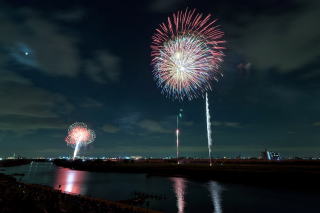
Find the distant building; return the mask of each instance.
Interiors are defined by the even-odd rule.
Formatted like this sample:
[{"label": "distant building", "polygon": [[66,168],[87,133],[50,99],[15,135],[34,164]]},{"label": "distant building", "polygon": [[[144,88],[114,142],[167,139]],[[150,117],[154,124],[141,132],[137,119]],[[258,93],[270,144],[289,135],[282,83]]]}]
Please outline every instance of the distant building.
[{"label": "distant building", "polygon": [[16,156],[14,152],[13,156],[9,156],[7,159],[13,160],[11,159],[16,159]]},{"label": "distant building", "polygon": [[130,159],[136,160],[140,160],[144,158],[141,156],[130,156]]},{"label": "distant building", "polygon": [[281,158],[279,153],[268,151],[266,148],[265,151],[261,153],[262,157],[262,159],[269,160],[280,160]]}]

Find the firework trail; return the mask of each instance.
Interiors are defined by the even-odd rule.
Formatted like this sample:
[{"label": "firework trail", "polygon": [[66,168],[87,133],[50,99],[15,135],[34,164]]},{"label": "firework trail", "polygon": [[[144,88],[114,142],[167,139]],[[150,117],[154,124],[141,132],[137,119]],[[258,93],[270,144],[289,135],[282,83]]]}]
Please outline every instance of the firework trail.
[{"label": "firework trail", "polygon": [[182,111],[184,110],[180,109],[178,114],[177,117],[177,121],[176,136],[176,142],[177,150],[176,152],[177,164],[179,164],[179,143],[180,145],[179,138],[180,131],[179,128],[179,118],[182,118]]},{"label": "firework trail", "polygon": [[212,160],[211,153],[212,143],[211,130],[210,113],[209,108],[208,95],[207,92],[205,96],[206,102],[206,116],[207,132],[208,144],[209,156],[210,162],[210,166],[212,166]]},{"label": "firework trail", "polygon": [[223,32],[218,29],[219,26],[215,26],[216,20],[210,20],[211,16],[210,14],[205,17],[201,14],[196,12],[196,10],[188,10],[175,13],[172,17],[168,17],[167,23],[162,23],[155,33],[152,38],[151,53],[152,58],[153,72],[154,78],[157,84],[166,96],[175,99],[182,100],[186,99],[191,100],[201,95],[202,96],[206,91],[211,90],[210,80],[220,78],[220,72],[219,67],[222,61],[223,56],[222,49],[225,48],[221,46],[225,41],[221,40],[223,36]]},{"label": "firework trail", "polygon": [[177,151],[176,152],[177,164],[179,164],[179,130],[177,127],[176,132],[176,141]]},{"label": "firework trail", "polygon": [[77,142],[74,150],[73,158],[74,160],[76,156],[79,151],[80,143],[81,142]]},{"label": "firework trail", "polygon": [[[222,39],[224,34],[216,24],[216,20],[211,20],[211,15],[204,16],[194,10],[188,10],[183,11],[179,11],[167,19],[167,23],[162,23],[156,31],[152,38],[151,53],[153,69],[153,75],[157,85],[167,97],[183,101],[184,99],[191,100],[205,94],[206,102],[206,114],[209,154],[211,166],[211,148],[212,144],[209,108],[207,92],[211,90],[210,80],[218,81],[222,74],[220,68],[224,55],[222,50],[225,49],[222,45],[226,42]],[[178,127],[176,132],[177,142],[177,155],[178,157],[179,133]]]},{"label": "firework trail", "polygon": [[73,158],[74,160],[77,155],[77,153],[78,153],[81,146],[85,146],[91,143],[95,140],[95,134],[93,130],[89,129],[88,128],[86,124],[81,122],[76,122],[70,126],[68,130],[68,134],[65,140],[66,141],[68,145],[70,145],[75,148],[74,151]]}]

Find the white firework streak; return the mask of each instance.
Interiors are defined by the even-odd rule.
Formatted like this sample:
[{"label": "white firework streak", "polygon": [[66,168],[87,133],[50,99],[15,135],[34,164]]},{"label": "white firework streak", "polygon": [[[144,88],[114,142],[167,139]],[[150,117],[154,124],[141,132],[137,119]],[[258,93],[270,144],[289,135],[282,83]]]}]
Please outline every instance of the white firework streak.
[{"label": "white firework streak", "polygon": [[80,144],[80,142],[77,142],[75,148],[73,156],[73,161],[75,159],[79,150]]},{"label": "white firework streak", "polygon": [[207,131],[208,144],[209,156],[210,162],[210,166],[212,166],[211,152],[212,142],[211,131],[212,133],[211,128],[210,115],[209,108],[208,95],[206,92],[206,115]]},{"label": "white firework streak", "polygon": [[176,139],[177,151],[176,156],[177,160],[177,164],[179,164],[179,129],[177,129],[176,132]]}]

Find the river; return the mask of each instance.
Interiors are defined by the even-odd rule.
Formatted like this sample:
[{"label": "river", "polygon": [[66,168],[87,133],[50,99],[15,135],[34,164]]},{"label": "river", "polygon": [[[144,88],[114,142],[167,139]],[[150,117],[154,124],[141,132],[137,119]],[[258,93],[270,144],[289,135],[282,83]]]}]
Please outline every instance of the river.
[{"label": "river", "polygon": [[26,175],[17,177],[17,179],[26,183],[33,183],[47,185],[65,192],[75,194],[79,194],[111,200],[127,200],[134,197],[137,194],[145,194],[154,196],[156,198],[150,198],[142,205],[152,209],[175,213],[185,213],[190,212],[201,213],[212,212],[216,213],[229,212],[261,212],[259,213],[268,212],[320,212],[320,193],[273,187],[269,187],[251,186],[236,184],[223,183],[215,181],[199,181],[178,177],[167,177],[149,176],[145,174],[119,173],[101,173],[73,170],[56,166],[52,163],[41,163],[33,162],[29,165],[5,168],[3,172],[7,174],[22,173]]}]

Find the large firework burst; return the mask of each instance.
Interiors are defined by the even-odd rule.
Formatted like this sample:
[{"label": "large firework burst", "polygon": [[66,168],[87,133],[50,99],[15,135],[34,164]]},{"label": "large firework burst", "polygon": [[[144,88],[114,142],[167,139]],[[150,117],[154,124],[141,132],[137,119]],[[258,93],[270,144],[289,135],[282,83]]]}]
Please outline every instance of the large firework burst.
[{"label": "large firework burst", "polygon": [[217,80],[220,74],[219,66],[223,59],[222,45],[225,41],[222,40],[223,32],[217,28],[220,26],[215,25],[216,20],[211,20],[210,14],[205,17],[200,13],[196,13],[196,10],[188,10],[175,12],[172,17],[168,17],[167,23],[162,23],[155,33],[152,38],[152,63],[154,67],[153,72],[157,84],[167,96],[176,99],[182,100],[186,98],[190,100],[202,94],[211,89],[210,80],[214,79]]},{"label": "large firework burst", "polygon": [[89,129],[88,128],[86,124],[81,122],[76,122],[70,126],[68,130],[68,134],[65,140],[66,141],[68,145],[70,145],[75,148],[73,156],[73,158],[75,158],[81,146],[83,146],[87,145],[91,143],[95,140],[95,134],[93,130]]}]

